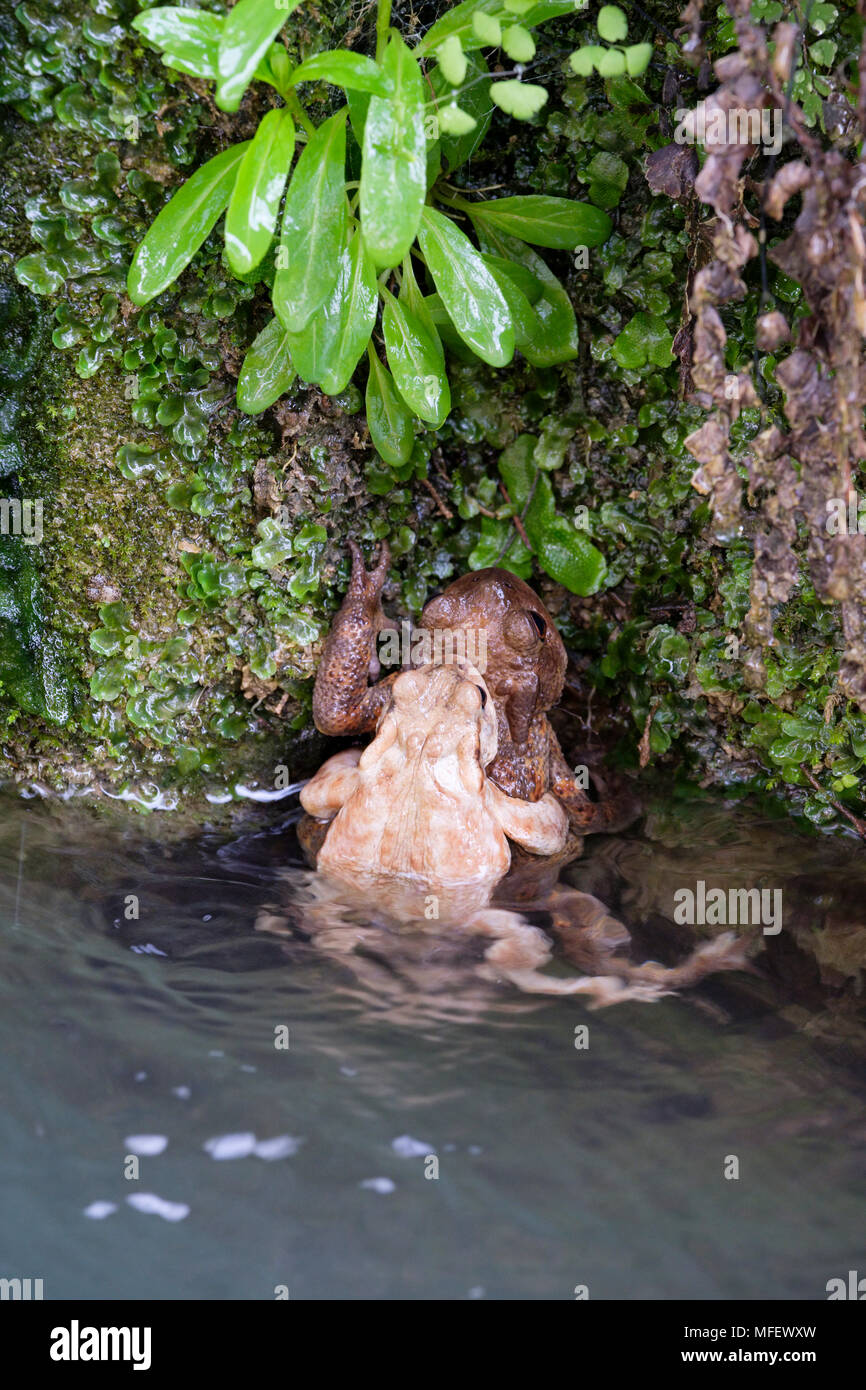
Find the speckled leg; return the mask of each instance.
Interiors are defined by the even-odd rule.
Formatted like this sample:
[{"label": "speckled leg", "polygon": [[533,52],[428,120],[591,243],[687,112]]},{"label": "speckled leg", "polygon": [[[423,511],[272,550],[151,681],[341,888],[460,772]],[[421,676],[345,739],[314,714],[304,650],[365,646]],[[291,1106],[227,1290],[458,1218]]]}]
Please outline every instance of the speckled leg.
[{"label": "speckled leg", "polygon": [[595,773],[593,779],[599,794],[598,800],[592,800],[586,789],[580,786],[563,754],[555,734],[551,728],[549,769],[550,789],[567,811],[572,828],[579,833],[616,832],[625,828],[636,820],[641,812],[640,801],[629,786],[620,787],[612,794],[607,793],[603,780]]},{"label": "speckled leg", "polygon": [[370,667],[374,657],[376,635],[387,623],[381,604],[381,595],[390,562],[390,554],[387,544],[383,542],[379,562],[371,572],[366,571],[360,549],[354,542],[349,542],[352,559],[352,572],[348,590],[327,637],[315,682],[313,697],[313,717],[317,728],[324,734],[338,736],[373,732],[387,701],[390,687],[397,673],[372,686],[368,684]]}]

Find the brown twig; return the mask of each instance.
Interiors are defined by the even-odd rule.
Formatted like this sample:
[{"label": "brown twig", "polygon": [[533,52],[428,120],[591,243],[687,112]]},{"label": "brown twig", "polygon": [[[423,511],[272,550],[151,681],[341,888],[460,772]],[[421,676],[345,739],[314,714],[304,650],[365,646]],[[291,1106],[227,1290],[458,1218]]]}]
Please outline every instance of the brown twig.
[{"label": "brown twig", "polygon": [[453,519],[453,514],[448,508],[432,483],[429,479],[425,478],[421,480],[423,486],[428,490],[435,501],[439,510],[445,519],[449,521]]},{"label": "brown twig", "polygon": [[[519,516],[514,513],[512,520],[519,536],[527,548],[532,554],[533,550],[523,524],[523,520],[527,514],[535,493],[539,475],[538,469],[536,472],[526,502]],[[495,564],[499,563],[507,553],[513,541],[512,535],[496,557]],[[510,496],[504,482],[500,481],[499,487],[509,506],[513,506]]]}]

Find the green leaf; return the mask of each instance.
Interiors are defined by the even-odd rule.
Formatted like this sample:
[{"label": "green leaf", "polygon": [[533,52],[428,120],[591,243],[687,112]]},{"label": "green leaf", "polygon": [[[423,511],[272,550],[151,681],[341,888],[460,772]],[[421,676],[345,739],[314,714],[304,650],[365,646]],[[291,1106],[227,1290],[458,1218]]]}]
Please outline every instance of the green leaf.
[{"label": "green leaf", "polygon": [[496,227],[508,234],[530,243],[556,249],[572,249],[579,245],[596,246],[604,242],[613,228],[610,218],[595,206],[568,199],[546,195],[530,195],[497,199],[472,205],[472,218]]},{"label": "green leaf", "polygon": [[[419,56],[435,49],[450,35],[457,35],[465,52],[478,47],[499,44],[499,37],[491,37],[492,31],[485,23],[484,16],[502,16],[503,5],[500,0],[466,0],[453,7],[434,23],[414,50]],[[527,28],[564,15],[574,15],[575,7],[574,0],[542,0],[542,3],[522,4],[519,11],[523,24]],[[479,29],[475,25],[476,14],[479,19]],[[514,7],[511,13],[519,13]]]},{"label": "green leaf", "polygon": [[464,0],[464,2],[453,7],[432,25],[416,47],[415,51],[419,56],[438,48],[445,40],[453,35],[457,37],[465,51],[493,41],[489,38],[480,36],[475,27],[474,20],[476,13],[483,16],[485,12],[501,10],[500,0]]},{"label": "green leaf", "polygon": [[622,368],[635,370],[649,363],[662,368],[670,365],[673,360],[671,349],[673,340],[663,319],[656,315],[641,311],[636,313],[614,341],[611,355]]},{"label": "green leaf", "polygon": [[527,524],[527,533],[532,541],[540,565],[550,577],[576,595],[587,596],[597,593],[607,575],[607,566],[604,556],[585,534],[574,527],[563,517],[557,516],[534,534]]},{"label": "green leaf", "polygon": [[327,300],[300,333],[288,335],[295,366],[304,380],[318,384],[327,395],[336,395],[345,389],[369,340],[375,322],[378,303],[377,283],[372,262],[364,246],[362,235],[358,232],[340,254],[336,282]]},{"label": "green leaf", "polygon": [[542,525],[546,519],[551,519],[556,512],[549,480],[539,474],[533,460],[537,439],[535,435],[525,433],[520,435],[502,451],[498,462],[499,470],[511,500],[518,513],[523,513],[532,495],[533,513],[533,526]]},{"label": "green leaf", "polygon": [[286,196],[282,220],[280,249],[272,296],[275,311],[285,327],[294,333],[299,332],[332,291],[338,272],[339,258],[346,241],[347,210],[345,192],[346,109],[345,105],[320,126],[308,141],[297,162]]},{"label": "green leaf", "polygon": [[[569,14],[573,16],[575,11],[586,7],[584,0],[573,0],[567,5],[558,0],[540,0],[527,8],[523,8],[521,16],[524,24],[530,28],[558,17]],[[506,2],[506,8],[510,7]]]},{"label": "green leaf", "polygon": [[502,39],[502,32],[499,20],[483,11],[479,10],[472,17],[472,29],[482,44],[497,47],[501,45]]},{"label": "green leaf", "polygon": [[265,57],[275,36],[281,29],[301,0],[283,0],[279,9],[271,0],[238,0],[226,17],[218,51],[218,83],[215,104],[224,111],[236,111],[247,87],[252,79],[261,60]]},{"label": "green leaf", "polygon": [[496,270],[500,272],[511,280],[531,305],[536,304],[543,294],[544,288],[542,282],[525,267],[507,258],[490,253],[484,253],[483,258],[491,270]]},{"label": "green leaf", "polygon": [[587,171],[590,181],[590,196],[595,204],[605,209],[615,207],[619,202],[628,182],[628,167],[620,157],[611,151],[601,151],[592,158]]},{"label": "green leaf", "polygon": [[366,92],[359,92],[350,88],[346,88],[346,97],[351,128],[359,147],[363,146],[363,136],[371,94]]},{"label": "green leaf", "polygon": [[835,59],[838,46],[836,42],[829,39],[820,39],[809,46],[809,53],[816,63],[824,67],[830,67]]},{"label": "green leaf", "polygon": [[370,101],[363,134],[363,159],[360,186],[360,207],[365,239],[376,266],[383,269],[400,263],[415,238],[427,189],[423,86],[418,62],[398,34],[391,34],[383,65],[385,73],[393,85],[393,95],[386,98],[373,96]]},{"label": "green leaf", "polygon": [[599,12],[597,20],[597,27],[600,37],[609,43],[617,43],[623,41],[627,35],[627,20],[625,15],[619,7],[612,5],[603,5]]},{"label": "green leaf", "polygon": [[433,294],[425,297],[424,306],[438,336],[449,351],[451,355],[466,363],[474,366],[478,363],[475,354],[471,351],[457,331],[445,309],[439,294]]},{"label": "green leaf", "polygon": [[838,16],[838,11],[834,6],[828,3],[814,3],[809,13],[809,26],[821,35],[834,23]]},{"label": "green leaf", "polygon": [[342,50],[332,50],[317,54],[307,59],[292,71],[290,79],[291,87],[306,81],[324,81],[336,86],[355,91],[361,91],[387,97],[391,86],[380,66],[372,59],[366,56]]},{"label": "green leaf", "polygon": [[224,17],[205,12],[171,6],[162,6],[149,9],[132,20],[132,27],[163,52],[163,63],[188,75],[214,80],[218,77],[217,54],[224,21]]},{"label": "green leaf", "polygon": [[261,121],[255,136],[241,163],[227,213],[225,227],[225,241],[229,265],[238,276],[248,274],[262,259],[270,246],[278,217],[280,202],[294,152],[295,130],[292,116],[286,107],[269,111]]},{"label": "green leaf", "polygon": [[543,295],[533,306],[539,321],[539,331],[530,341],[521,345],[521,351],[531,365],[539,367],[551,366],[578,357],[579,341],[574,311],[567,292],[540,256],[524,243],[503,233],[489,224],[477,223],[477,230],[484,250],[497,253],[524,267],[543,284]]},{"label": "green leaf", "polygon": [[437,49],[436,54],[441,71],[447,82],[452,86],[458,86],[464,82],[467,69],[467,60],[458,35],[451,34]]},{"label": "green leaf", "polygon": [[469,569],[476,570],[496,565],[518,575],[522,578],[529,579],[532,571],[532,557],[510,521],[499,520],[482,515],[479,539],[467,558]]},{"label": "green leaf", "polygon": [[267,82],[283,95],[287,89],[291,68],[287,51],[284,46],[273,42],[257,66],[254,77]]},{"label": "green leaf", "polygon": [[512,24],[502,32],[502,44],[508,56],[516,63],[523,63],[530,62],[535,55],[536,47],[530,32],[521,24]]},{"label": "green leaf", "polygon": [[500,269],[496,257],[482,256],[482,259],[496,282],[508,307],[509,314],[513,325],[516,345],[520,347],[524,342],[530,342],[539,330],[539,321],[533,310],[529,300],[517,285],[511,275]]},{"label": "green leaf", "polygon": [[[474,118],[474,126],[462,133],[448,129],[441,119],[444,110],[451,110],[450,106],[443,107],[440,103],[437,109],[440,118],[441,144],[442,157],[449,172],[453,171],[469,160],[483,139],[492,118],[492,109],[489,92],[490,82],[487,64],[480,53],[472,53],[469,59],[467,70],[467,85],[460,95],[461,111]],[[451,90],[437,65],[429,77],[435,96],[452,100]]]},{"label": "green leaf", "polygon": [[437,110],[437,116],[440,132],[446,135],[463,136],[474,130],[477,124],[476,119],[464,111],[455,103],[441,105]]},{"label": "green leaf", "polygon": [[245,355],[237,385],[237,404],[239,409],[250,415],[259,413],[271,405],[290,388],[295,378],[286,331],[274,316],[257,336]]},{"label": "green leaf", "polygon": [[630,46],[625,49],[626,69],[629,75],[634,76],[642,74],[648,66],[652,57],[653,48],[651,43],[643,43]]},{"label": "green leaf", "polygon": [[423,209],[419,239],[429,270],[446,310],[462,338],[481,359],[494,366],[502,366],[512,358],[514,349],[514,331],[506,301],[495,279],[466,235],[447,217],[437,210],[427,206]]},{"label": "green leaf", "polygon": [[387,292],[382,322],[388,362],[398,390],[406,403],[416,415],[437,428],[443,424],[450,409],[450,390],[445,370],[444,355],[438,336],[434,338],[421,321]]},{"label": "green leaf", "polygon": [[621,75],[626,69],[626,62],[624,54],[619,49],[609,49],[604,52],[597,65],[599,74],[606,77]]},{"label": "green leaf", "polygon": [[417,282],[410,254],[404,258],[400,291],[398,298],[400,303],[417,319],[434,340],[438,337],[437,326],[430,308]]},{"label": "green leaf", "polygon": [[130,298],[138,305],[143,305],[160,293],[177,278],[196,253],[229,203],[239,166],[251,142],[247,141],[230,147],[202,165],[176,192],[155,219],[136,252],[128,273],[127,287]]},{"label": "green leaf", "polygon": [[535,84],[525,83],[515,79],[492,82],[490,88],[491,99],[504,111],[516,119],[529,120],[538,113],[547,101],[548,94],[545,88]]},{"label": "green leaf", "polygon": [[410,460],[414,444],[414,416],[398,392],[391,374],[381,362],[370,343],[367,349],[370,367],[365,402],[367,423],[373,445],[380,457],[387,463],[395,467],[401,466]]},{"label": "green leaf", "polygon": [[598,65],[606,50],[600,46],[594,45],[585,45],[572,53],[569,60],[571,68],[578,76],[589,76]]}]

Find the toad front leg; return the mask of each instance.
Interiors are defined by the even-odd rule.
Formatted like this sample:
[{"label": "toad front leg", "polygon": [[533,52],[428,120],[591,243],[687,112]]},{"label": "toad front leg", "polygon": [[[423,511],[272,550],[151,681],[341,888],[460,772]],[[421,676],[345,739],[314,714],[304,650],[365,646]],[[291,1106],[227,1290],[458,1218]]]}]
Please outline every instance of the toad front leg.
[{"label": "toad front leg", "polygon": [[358,774],[357,770],[363,749],[351,748],[340,752],[328,759],[313,777],[306,783],[300,794],[300,802],[307,814],[321,820],[330,820],[337,814],[357,784]]},{"label": "toad front leg", "polygon": [[349,542],[352,559],[352,571],[349,587],[326,640],[314,687],[313,714],[315,725],[324,735],[339,736],[373,732],[387,701],[393,675],[372,686],[368,684],[370,667],[375,655],[376,634],[388,624],[381,606],[381,594],[390,561],[389,547],[383,542],[379,562],[371,572],[366,571],[360,549],[354,542]]}]

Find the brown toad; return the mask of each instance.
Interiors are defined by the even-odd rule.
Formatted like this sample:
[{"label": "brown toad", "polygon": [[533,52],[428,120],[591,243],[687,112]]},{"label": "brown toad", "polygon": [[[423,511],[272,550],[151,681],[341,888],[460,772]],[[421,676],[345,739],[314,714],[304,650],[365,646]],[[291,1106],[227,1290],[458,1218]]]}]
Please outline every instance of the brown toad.
[{"label": "brown toad", "polygon": [[[595,782],[596,800],[567,763],[546,714],[562,695],[567,659],[563,642],[544,604],[524,581],[507,571],[494,568],[471,572],[456,580],[423,608],[420,630],[463,639],[463,649],[471,653],[484,646],[483,673],[496,715],[498,750],[487,770],[488,778],[507,795],[535,803],[551,791],[566,809],[570,827],[569,858],[580,852],[582,834],[622,828],[639,814],[633,795],[608,797],[598,777]],[[358,547],[351,542],[352,570],[348,591],[331,627],[317,675],[313,699],[313,718],[320,732],[336,736],[372,733],[388,701],[395,673],[371,685],[368,676],[375,663],[377,635],[390,625],[380,603],[390,557],[385,543],[377,566],[368,574]]]},{"label": "brown toad", "polygon": [[[305,924],[322,948],[343,955],[359,946],[383,945],[383,921],[422,930],[494,937],[479,968],[485,977],[506,978],[532,993],[589,994],[598,1003],[655,998],[719,965],[719,941],[695,956],[687,968],[669,972],[655,965],[635,966],[613,954],[630,939],[625,928],[608,915],[603,903],[574,889],[553,886],[532,908],[546,909],[569,934],[572,958],[602,974],[566,978],[540,973],[552,956],[551,938],[516,910],[491,905],[496,890],[506,878],[511,860],[510,840],[536,856],[557,856],[568,840],[568,818],[562,804],[548,791],[533,802],[505,794],[488,776],[498,754],[497,711],[483,678],[472,665],[460,662],[445,666],[426,665],[400,673],[390,682],[375,737],[366,749],[345,750],[328,760],[300,793],[307,814],[328,825],[317,859],[318,887]],[[341,913],[361,914],[361,926],[344,922]]]}]

